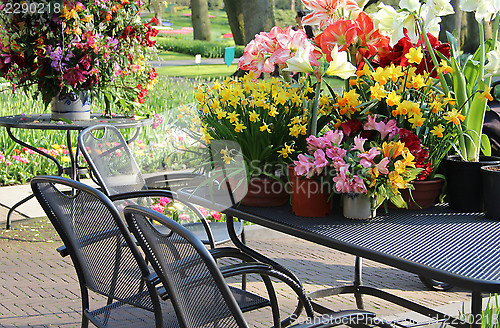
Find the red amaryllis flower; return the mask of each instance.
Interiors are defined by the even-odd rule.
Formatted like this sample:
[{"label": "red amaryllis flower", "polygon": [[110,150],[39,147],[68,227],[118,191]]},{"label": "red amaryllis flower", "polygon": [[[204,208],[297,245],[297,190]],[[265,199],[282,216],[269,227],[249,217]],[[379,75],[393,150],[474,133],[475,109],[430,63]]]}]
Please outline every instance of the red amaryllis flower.
[{"label": "red amaryllis flower", "polygon": [[378,53],[380,57],[388,54],[391,48],[389,44],[390,40],[388,37],[382,35],[379,30],[374,28],[373,20],[365,13],[361,12],[355,21],[356,25],[357,35],[362,44],[366,49],[360,49],[364,57],[368,58]]},{"label": "red amaryllis flower", "polygon": [[361,131],[362,127],[362,125],[360,121],[356,119],[352,119],[348,121],[341,124],[341,127],[343,131],[346,136],[356,135],[357,134]]},{"label": "red amaryllis flower", "polygon": [[406,34],[406,28],[405,31],[405,37],[400,39],[394,46],[389,53],[384,56],[380,56],[379,63],[380,67],[385,67],[394,62],[394,65],[407,66],[408,64],[408,60],[405,56],[409,51],[409,49],[414,47],[414,46],[410,39]]},{"label": "red amaryllis flower", "polygon": [[[424,57],[420,64],[417,67],[416,73],[421,74],[425,71],[430,72],[432,77],[435,78],[437,77],[437,73],[434,69],[434,65],[430,54],[428,50],[425,46],[425,42],[421,37],[417,43],[417,47],[423,45],[422,49]],[[429,33],[428,32],[428,37],[432,47],[434,50],[439,52],[445,56],[446,58],[450,58],[451,54],[450,53],[450,45],[447,43],[441,43],[436,37]]]},{"label": "red amaryllis flower", "polygon": [[357,35],[356,32],[356,26],[351,20],[339,19],[327,27],[324,32],[317,36],[315,39],[316,44],[319,45],[322,50],[327,56],[327,60],[328,62],[332,61],[331,52],[336,44],[338,45],[339,51],[343,51],[352,44],[355,40]]}]

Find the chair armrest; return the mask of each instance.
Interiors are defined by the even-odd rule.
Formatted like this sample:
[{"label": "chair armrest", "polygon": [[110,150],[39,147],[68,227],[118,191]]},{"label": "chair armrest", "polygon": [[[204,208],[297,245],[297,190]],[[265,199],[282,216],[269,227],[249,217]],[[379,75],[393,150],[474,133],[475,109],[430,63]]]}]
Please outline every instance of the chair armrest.
[{"label": "chair armrest", "polygon": [[175,193],[168,190],[158,189],[154,190],[144,190],[128,192],[111,195],[109,197],[112,201],[129,199],[145,197],[162,197],[177,198],[177,195]]},{"label": "chair armrest", "polygon": [[[78,241],[81,245],[82,246],[87,246],[99,241],[118,235],[122,232],[117,228],[112,228],[114,229],[110,229],[102,231],[89,235],[88,235],[83,238],[78,239]],[[62,245],[56,249],[62,257],[65,257],[69,255],[69,251],[65,245]]]},{"label": "chair armrest", "polygon": [[377,324],[378,323],[384,323],[384,325],[391,325],[384,321],[375,318],[375,313],[367,311],[361,310],[343,310],[345,311],[334,312],[318,317],[312,319],[310,318],[305,322],[297,324],[289,327],[292,328],[323,328],[332,327],[340,325],[357,326],[361,326],[367,323]]},{"label": "chair armrest", "polygon": [[232,247],[217,247],[219,248],[210,249],[209,251],[213,257],[213,258],[217,260],[217,259],[230,257],[231,258],[237,258],[247,262],[257,262],[254,258],[243,252],[240,249]]},{"label": "chair armrest", "polygon": [[203,181],[207,179],[207,177],[201,173],[177,172],[173,172],[171,173],[165,173],[152,176],[145,178],[146,186],[153,189],[164,189],[171,190],[173,187],[177,189],[184,187],[197,186]]}]

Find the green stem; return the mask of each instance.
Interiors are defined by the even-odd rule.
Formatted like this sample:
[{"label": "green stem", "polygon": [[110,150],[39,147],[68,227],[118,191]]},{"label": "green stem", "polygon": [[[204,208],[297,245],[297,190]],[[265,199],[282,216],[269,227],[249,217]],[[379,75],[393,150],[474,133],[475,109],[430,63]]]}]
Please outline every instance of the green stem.
[{"label": "green stem", "polygon": [[311,120],[311,129],[310,134],[316,136],[317,134],[317,123],[318,117],[319,101],[321,90],[322,79],[318,79],[316,86],[315,92],[315,96],[313,102]]},{"label": "green stem", "polygon": [[[424,29],[423,24],[423,23],[420,18],[416,19],[419,25],[420,30],[432,59],[434,66],[436,67],[440,66],[436,56],[435,51],[434,49],[433,49],[427,34]],[[442,73],[438,71],[438,76],[442,87],[444,92],[448,95],[449,95],[450,91],[449,87]]]}]

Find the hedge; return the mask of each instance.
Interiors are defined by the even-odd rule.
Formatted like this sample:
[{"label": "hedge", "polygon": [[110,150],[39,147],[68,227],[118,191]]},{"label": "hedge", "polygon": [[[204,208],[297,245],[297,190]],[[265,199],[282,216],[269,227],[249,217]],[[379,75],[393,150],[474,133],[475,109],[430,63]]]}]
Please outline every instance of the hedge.
[{"label": "hedge", "polygon": [[[170,51],[192,55],[194,56],[198,54],[205,58],[223,58],[226,47],[232,46],[231,43],[212,42],[197,40],[186,40],[170,38],[157,38],[157,42],[156,44],[158,49],[166,51]],[[244,50],[244,46],[235,46],[235,58],[242,57]]]}]

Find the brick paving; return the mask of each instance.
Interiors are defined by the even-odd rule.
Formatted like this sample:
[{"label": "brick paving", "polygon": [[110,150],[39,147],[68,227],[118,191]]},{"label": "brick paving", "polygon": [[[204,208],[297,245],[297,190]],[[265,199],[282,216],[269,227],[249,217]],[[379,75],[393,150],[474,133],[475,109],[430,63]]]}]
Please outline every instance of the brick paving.
[{"label": "brick paving", "polygon": [[[60,244],[59,238],[46,218],[41,218],[15,222],[13,230],[8,231],[0,230],[0,327],[80,327],[80,303],[78,282],[71,261],[67,258],[61,258],[55,250]],[[258,234],[253,234],[247,242],[249,246],[289,268],[302,280],[307,291],[349,283],[352,279],[354,257],[346,254],[291,237],[275,239],[258,238]],[[471,298],[469,293],[455,288],[447,292],[439,292],[427,291],[415,275],[370,261],[364,261],[364,283],[376,286],[411,300],[416,300],[428,306],[435,307],[451,304],[458,304]],[[378,299],[365,297],[366,308],[382,315],[391,315],[405,310]],[[352,295],[344,295],[325,299],[320,302],[333,310],[355,308]],[[245,315],[252,327],[269,327],[270,315],[267,309]],[[286,311],[292,309],[296,299],[285,285],[278,284],[276,288],[280,296],[281,307]],[[263,284],[255,277],[249,277],[248,290],[263,291]],[[5,208],[0,208],[0,217],[5,217],[6,213]],[[455,307],[461,309],[460,304]]]}]

